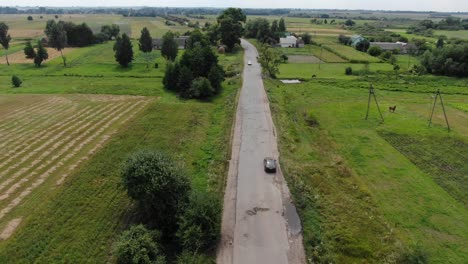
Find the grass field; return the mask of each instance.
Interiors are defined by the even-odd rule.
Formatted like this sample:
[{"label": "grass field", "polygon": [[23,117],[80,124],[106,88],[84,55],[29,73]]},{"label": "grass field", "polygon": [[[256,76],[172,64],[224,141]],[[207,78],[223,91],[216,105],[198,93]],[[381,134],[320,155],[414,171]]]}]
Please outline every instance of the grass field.
[{"label": "grass field", "polygon": [[[468,257],[468,251],[463,246],[468,240],[468,228],[465,220],[468,216],[466,205],[466,176],[468,172],[462,154],[466,149],[467,114],[455,109],[447,109],[454,131],[448,134],[444,128],[444,118],[439,108],[436,116],[435,127],[429,129],[426,122],[430,104],[426,94],[378,91],[377,95],[384,114],[385,123],[378,122],[378,114],[373,104],[370,121],[364,120],[367,101],[367,90],[353,88],[344,89],[318,82],[311,82],[298,85],[284,85],[273,81],[266,84],[271,101],[275,120],[280,131],[281,163],[303,218],[305,247],[310,258],[341,263],[358,262],[364,259],[368,262],[394,261],[401,253],[417,245],[429,254],[431,262],[461,263]],[[467,102],[468,96],[448,95],[443,99],[447,102]],[[397,105],[397,111],[394,115],[384,110],[390,105]]]},{"label": "grass field", "polygon": [[[132,152],[143,149],[164,150],[176,160],[191,179],[194,189],[203,192],[214,192],[222,199],[228,155],[230,147],[229,140],[237,93],[240,83],[239,76],[225,80],[223,93],[208,101],[183,100],[162,88],[162,78],[166,63],[156,51],[148,69],[134,42],[135,60],[129,69],[120,68],[114,60],[112,48],[113,42],[76,49],[67,54],[67,67],[61,66],[61,58],[52,59],[39,69],[31,64],[0,65],[2,84],[0,88],[0,134],[8,140],[0,142],[9,150],[0,157],[0,237],[10,237],[0,243],[0,262],[8,262],[13,259],[23,262],[113,262],[114,243],[121,231],[134,221],[135,215],[132,204],[121,185],[120,176],[122,164]],[[234,54],[219,55],[220,64],[240,71],[243,53],[239,51]],[[24,82],[21,88],[12,88],[10,77],[16,73]],[[155,61],[159,63],[159,69],[153,67]]]}]

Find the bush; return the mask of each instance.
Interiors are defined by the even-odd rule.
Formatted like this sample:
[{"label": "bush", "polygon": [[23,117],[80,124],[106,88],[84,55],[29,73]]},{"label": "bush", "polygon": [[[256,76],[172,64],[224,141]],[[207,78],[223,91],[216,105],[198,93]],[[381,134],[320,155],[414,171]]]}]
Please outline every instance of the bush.
[{"label": "bush", "polygon": [[204,194],[199,193],[191,196],[190,202],[178,219],[179,230],[177,231],[176,235],[179,240],[181,245],[184,249],[191,252],[198,252],[200,249],[204,251],[210,249],[215,246],[219,238],[221,217],[221,205],[218,199],[214,195],[203,193]]},{"label": "bush", "polygon": [[17,88],[21,86],[22,82],[22,80],[18,77],[15,75],[13,75],[12,78],[12,82],[13,86]]},{"label": "bush", "polygon": [[383,60],[389,60],[392,56],[393,55],[391,51],[386,51],[384,52],[380,55],[380,58]]},{"label": "bush", "polygon": [[347,67],[345,70],[345,74],[348,75],[352,75],[353,72],[352,67]]},{"label": "bush", "polygon": [[368,54],[374,57],[377,57],[381,55],[382,51],[382,49],[378,46],[371,46],[368,50]]},{"label": "bush", "polygon": [[214,89],[211,85],[208,79],[204,77],[199,77],[195,79],[194,79],[190,88],[186,94],[182,94],[182,96],[189,98],[199,98],[199,99],[203,98],[207,98],[215,94],[215,90]]},{"label": "bush", "polygon": [[185,205],[188,200],[191,188],[190,183],[187,177],[183,175],[171,159],[163,153],[154,151],[141,151],[132,155],[127,161],[122,174],[123,184],[126,188],[128,195],[138,203],[146,216],[148,223],[156,225],[163,231],[172,234],[176,228],[177,215],[181,207]]},{"label": "bush", "polygon": [[165,258],[161,253],[156,242],[160,235],[155,231],[149,231],[142,225],[138,225],[136,226],[132,226],[130,229],[123,232],[118,241],[116,247],[117,263],[122,264],[134,263],[143,264],[162,264],[166,263]]}]

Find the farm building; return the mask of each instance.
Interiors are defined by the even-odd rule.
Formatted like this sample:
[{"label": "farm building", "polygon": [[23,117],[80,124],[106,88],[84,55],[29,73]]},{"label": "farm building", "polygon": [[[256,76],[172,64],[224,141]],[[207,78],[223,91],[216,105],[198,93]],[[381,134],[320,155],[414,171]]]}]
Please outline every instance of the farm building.
[{"label": "farm building", "polygon": [[293,48],[297,47],[297,43],[298,39],[296,37],[292,36],[288,36],[284,38],[280,38],[280,46],[283,47],[288,48]]},{"label": "farm building", "polygon": [[294,36],[287,36],[284,38],[280,38],[280,41],[279,46],[289,48],[299,48],[304,47],[304,42],[301,38],[297,38]]},{"label": "farm building", "polygon": [[351,46],[354,47],[356,47],[360,42],[365,40],[365,38],[363,36],[359,35],[354,35],[350,37]]},{"label": "farm building", "polygon": [[[188,36],[180,36],[182,37],[178,37],[174,38],[175,41],[178,45],[178,49],[185,49],[187,40],[188,40]],[[161,49],[162,43],[163,42],[161,38],[157,38],[152,40],[154,50],[155,49]]]},{"label": "farm building", "polygon": [[372,46],[376,46],[380,47],[383,51],[392,51],[397,50],[402,54],[406,54],[411,50],[415,50],[416,48],[416,46],[415,45],[402,42],[395,42],[397,43],[389,42],[371,42],[370,44],[371,48]]}]

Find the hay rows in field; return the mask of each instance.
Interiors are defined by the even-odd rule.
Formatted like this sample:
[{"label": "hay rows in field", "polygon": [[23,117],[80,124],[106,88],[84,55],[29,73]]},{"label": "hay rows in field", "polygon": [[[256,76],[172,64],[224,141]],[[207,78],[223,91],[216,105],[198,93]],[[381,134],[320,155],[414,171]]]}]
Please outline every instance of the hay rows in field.
[{"label": "hay rows in field", "polygon": [[[21,121],[20,123],[24,124],[10,129],[10,131],[0,136],[5,139],[0,145],[0,147],[7,149],[7,148],[11,149],[12,145],[11,146],[12,142],[20,141],[26,138],[31,138],[31,135],[37,133],[36,129],[30,129],[33,128],[41,129],[37,126],[43,125],[47,125],[48,122],[53,122],[53,118],[64,118],[70,114],[75,110],[68,107],[56,107],[52,113],[52,111],[40,113],[38,113],[42,115],[40,117],[36,118],[30,122]],[[47,109],[43,110],[47,111]]]},{"label": "hay rows in field", "polygon": [[[78,134],[88,132],[88,127],[90,127],[92,123],[90,122],[85,123],[86,120],[82,120],[77,122],[73,125],[59,133],[53,137],[48,139],[44,144],[30,152],[26,155],[21,158],[20,162],[7,168],[8,169],[0,173],[0,179],[7,175],[10,171],[23,165],[31,158],[38,153],[43,153],[31,162],[30,165],[22,168],[17,172],[12,175],[4,182],[0,186],[0,191],[9,184],[15,179],[19,177],[25,172],[32,169],[42,169],[44,165],[45,166],[43,162],[38,168],[34,167],[42,162],[47,156],[56,151],[61,147],[67,142],[73,138]],[[110,108],[106,108],[106,111],[102,112],[102,110],[92,115],[92,117],[102,113],[107,114],[117,109],[119,105],[115,105]],[[64,138],[61,137],[67,132],[73,130],[79,126],[79,130],[75,131]],[[24,150],[18,152],[16,156],[20,156],[27,152]],[[100,122],[94,124],[92,128],[100,124]],[[0,200],[4,200],[1,197],[5,195],[0,195]],[[46,161],[51,164],[52,160],[51,160]],[[13,157],[6,161],[11,161]],[[0,164],[0,168],[1,168],[3,164],[4,163]],[[76,142],[77,138],[74,139]],[[51,144],[55,142],[52,146]],[[42,150],[47,150],[43,152]],[[78,136],[82,137],[83,135]],[[85,124],[82,126],[84,122]]]},{"label": "hay rows in field", "polygon": [[[55,101],[55,109],[47,108],[43,109],[45,115],[52,119],[52,124],[32,135],[29,131],[19,135],[11,134],[16,139],[1,143],[11,150],[0,157],[0,220],[15,208],[31,193],[51,177],[56,178],[55,184],[60,184],[83,162],[98,151],[111,137],[116,131],[116,127],[126,122],[147,105],[148,100],[109,100],[112,102],[102,102],[82,107],[78,111],[76,107],[65,110]],[[18,119],[27,118],[23,115],[28,115],[27,109],[22,109],[5,118],[11,118],[14,114]],[[45,105],[35,104],[36,110]],[[43,117],[41,121],[45,122]]]}]

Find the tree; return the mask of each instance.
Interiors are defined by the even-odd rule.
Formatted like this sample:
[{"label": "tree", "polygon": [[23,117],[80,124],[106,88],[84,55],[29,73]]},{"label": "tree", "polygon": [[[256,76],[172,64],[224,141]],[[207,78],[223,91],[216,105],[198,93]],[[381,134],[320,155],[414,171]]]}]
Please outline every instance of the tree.
[{"label": "tree", "polygon": [[219,238],[220,228],[221,205],[218,199],[214,195],[207,193],[193,194],[190,198],[190,202],[178,219],[179,229],[176,234],[177,237],[184,250],[194,252],[209,250],[211,246],[215,245]]},{"label": "tree", "polygon": [[225,75],[224,71],[220,65],[216,64],[212,66],[208,74],[208,78],[212,87],[214,88],[216,94],[220,92],[221,90],[222,83],[224,80]]},{"label": "tree", "polygon": [[194,79],[192,71],[187,67],[183,65],[180,69],[180,72],[177,84],[177,90],[181,92],[182,97],[189,97],[188,94],[187,94],[191,87],[193,79]]},{"label": "tree", "polygon": [[209,81],[206,77],[198,77],[192,81],[192,84],[187,94],[186,95],[187,98],[197,98],[201,99],[203,98],[207,98],[215,94],[215,90],[214,89],[211,85]]},{"label": "tree", "polygon": [[281,18],[279,21],[279,23],[278,28],[279,32],[286,32],[287,29],[286,28],[285,22],[284,18]]},{"label": "tree", "polygon": [[120,30],[120,28],[118,25],[114,24],[110,25],[105,25],[101,27],[101,33],[102,33],[108,36],[108,40],[110,40],[114,38],[116,39],[119,34]]},{"label": "tree", "polygon": [[163,78],[163,84],[165,89],[174,91],[178,91],[179,78],[180,74],[180,68],[179,63],[169,61],[167,64],[164,77]]},{"label": "tree", "polygon": [[278,67],[281,63],[281,58],[278,50],[277,50],[273,48],[268,45],[261,45],[260,47],[260,51],[258,60],[262,67],[263,71],[267,72],[270,77],[275,78],[279,71]]},{"label": "tree", "polygon": [[84,23],[77,25],[71,22],[67,22],[59,21],[58,24],[61,24],[66,33],[67,37],[67,42],[68,46],[78,47],[82,47],[90,45],[95,43],[95,37],[92,30],[91,29],[86,23]]},{"label": "tree", "polygon": [[48,53],[47,51],[42,44],[41,41],[38,41],[36,54],[34,58],[34,64],[38,67],[40,67],[43,61],[48,59]]},{"label": "tree", "polygon": [[117,37],[116,42],[114,46],[115,56],[116,61],[119,62],[120,65],[124,67],[128,67],[129,63],[133,62],[133,46],[128,36],[124,33],[121,37]]},{"label": "tree", "polygon": [[22,82],[22,80],[18,77],[15,75],[13,75],[11,81],[12,79],[12,85],[17,88],[21,86]]},{"label": "tree", "polygon": [[367,52],[367,50],[368,50],[370,46],[370,42],[366,39],[361,40],[359,43],[356,44],[356,49],[362,52]]},{"label": "tree", "polygon": [[354,20],[349,19],[345,21],[345,25],[351,27],[355,25],[357,23],[353,21]]},{"label": "tree", "polygon": [[368,49],[369,56],[370,55],[376,57],[380,56],[382,52],[382,49],[378,46],[373,46]]},{"label": "tree", "polygon": [[0,43],[5,50],[5,55],[7,63],[7,65],[10,65],[8,59],[8,53],[9,45],[11,38],[12,37],[8,34],[9,26],[2,22],[0,22]]},{"label": "tree", "polygon": [[188,201],[191,186],[188,178],[182,174],[174,162],[166,155],[160,152],[152,151],[141,151],[132,155],[127,161],[124,167],[122,176],[124,185],[129,196],[138,203],[151,225],[156,226],[164,232],[163,235],[170,235],[177,227],[176,221],[179,211]]},{"label": "tree", "polygon": [[139,41],[139,50],[143,52],[146,60],[147,62],[147,69],[148,67],[150,58],[149,55],[152,51],[153,47],[152,40],[152,38],[149,31],[146,27],[144,27],[141,32],[141,35]]},{"label": "tree", "polygon": [[238,23],[235,22],[232,18],[228,17],[225,17],[227,18],[222,19],[219,24],[219,29],[221,40],[222,43],[226,45],[228,50],[232,51],[236,44],[240,44],[240,38],[242,35],[243,29],[242,24]]},{"label": "tree", "polygon": [[221,42],[227,46],[228,50],[232,51],[235,45],[236,44],[240,44],[240,38],[243,33],[243,29],[242,22],[246,23],[246,16],[243,11],[239,8],[229,8],[223,11],[223,12],[217,19],[220,28],[218,28],[221,40]]},{"label": "tree", "polygon": [[174,61],[177,56],[178,52],[178,46],[175,40],[174,39],[174,34],[170,31],[168,31],[163,37],[162,39],[161,54],[166,60],[169,60]]},{"label": "tree", "polygon": [[237,23],[244,22],[245,24],[246,20],[246,16],[242,9],[238,8],[229,8],[225,10],[224,10],[221,15],[217,18],[218,23],[220,23],[220,21],[228,17],[230,17],[234,21]]},{"label": "tree", "polygon": [[302,39],[304,42],[304,44],[311,44],[312,38],[310,34],[309,33],[305,33],[301,35]]},{"label": "tree", "polygon": [[438,48],[443,48],[444,44],[444,39],[443,38],[439,38],[437,41],[436,46]]},{"label": "tree", "polygon": [[29,59],[34,59],[36,55],[36,53],[33,47],[32,46],[30,41],[29,41],[25,44],[24,53],[26,58]]},{"label": "tree", "polygon": [[159,233],[156,231],[151,231],[147,229],[142,225],[136,225],[127,230],[122,233],[117,243],[116,248],[117,263],[122,264],[134,263],[143,264],[161,264],[166,263],[165,258],[162,254],[156,242],[159,238]]},{"label": "tree", "polygon": [[28,21],[32,21],[33,19],[33,17],[32,16],[28,16],[27,19]]},{"label": "tree", "polygon": [[277,20],[273,20],[272,24],[271,25],[271,32],[273,33],[277,33],[279,30],[278,22]]},{"label": "tree", "polygon": [[45,33],[48,36],[49,40],[49,45],[54,48],[58,51],[60,51],[64,66],[66,66],[66,59],[64,56],[62,51],[65,47],[67,43],[67,35],[62,23],[57,23],[53,20],[49,20],[47,23]]}]

